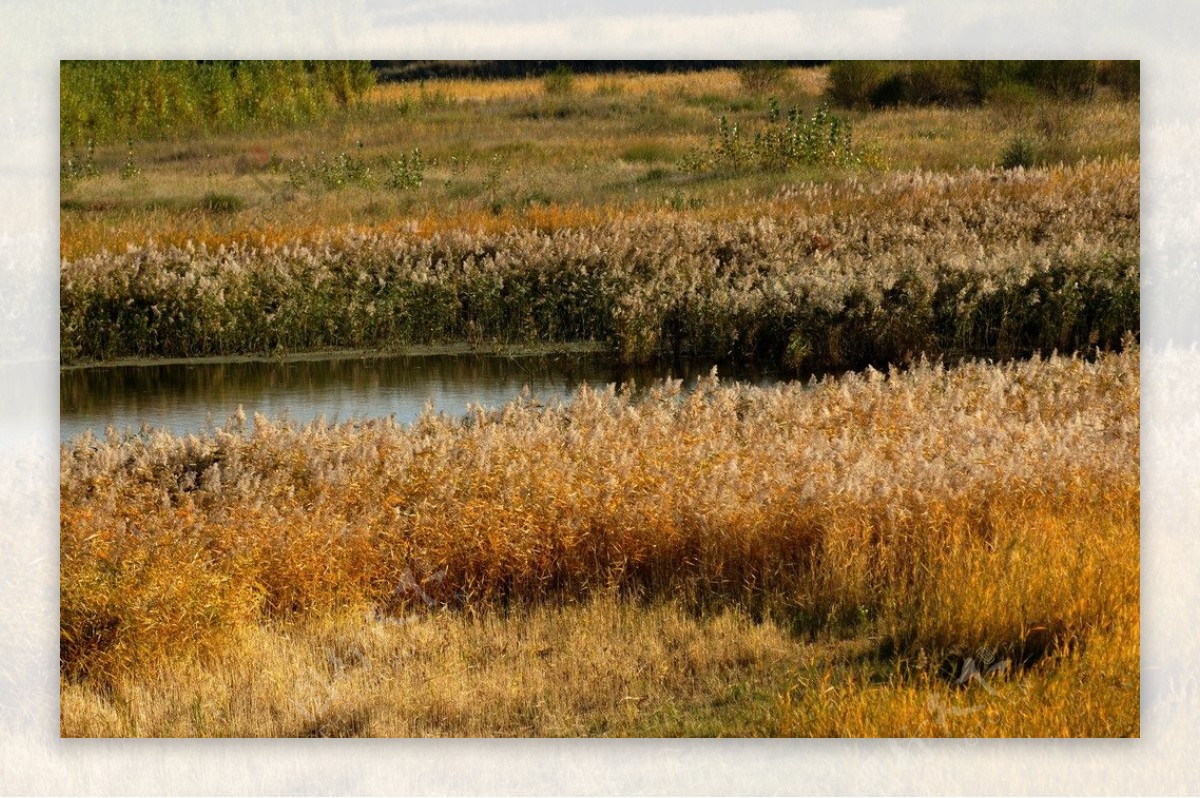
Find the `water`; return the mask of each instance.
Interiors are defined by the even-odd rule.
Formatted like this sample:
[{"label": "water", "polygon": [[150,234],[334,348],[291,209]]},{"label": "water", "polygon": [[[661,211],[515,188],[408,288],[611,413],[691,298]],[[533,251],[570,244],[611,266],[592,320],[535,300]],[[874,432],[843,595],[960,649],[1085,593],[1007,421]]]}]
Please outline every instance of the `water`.
[{"label": "water", "polygon": [[88,429],[101,436],[106,428],[139,430],[144,424],[182,434],[200,432],[223,424],[241,404],[248,418],[255,412],[305,423],[323,415],[329,421],[393,416],[399,423],[412,423],[429,403],[436,411],[461,415],[471,403],[497,409],[520,395],[527,385],[533,396],[544,401],[567,400],[584,382],[595,388],[632,381],[642,387],[669,376],[684,380],[685,389],[717,365],[721,380],[740,380],[766,384],[776,381],[776,375],[759,369],[701,359],[659,363],[633,368],[619,366],[605,354],[572,354],[519,356],[455,354],[445,355],[345,357],[314,360],[171,364],[63,369],[60,373],[60,441],[72,440]]}]

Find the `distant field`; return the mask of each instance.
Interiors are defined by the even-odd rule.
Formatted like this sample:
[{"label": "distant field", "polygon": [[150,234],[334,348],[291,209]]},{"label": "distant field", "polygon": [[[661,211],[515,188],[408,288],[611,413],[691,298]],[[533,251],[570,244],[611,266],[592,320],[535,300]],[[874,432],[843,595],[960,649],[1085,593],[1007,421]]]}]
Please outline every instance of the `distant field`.
[{"label": "distant field", "polygon": [[[577,76],[567,92],[548,92],[545,79],[388,84],[375,87],[363,103],[311,124],[281,131],[102,145],[89,154],[85,141],[63,146],[78,178],[63,180],[61,250],[65,259],[155,241],[233,241],[263,233],[276,242],[334,227],[393,228],[401,220],[422,230],[500,228],[558,218],[569,225],[572,219],[661,209],[709,215],[736,214],[810,180],[865,179],[859,170],[803,166],[786,170],[689,168],[689,161],[713,152],[722,116],[738,127],[744,145],[758,132],[780,131],[783,123],[770,121],[773,98],[782,116],[793,106],[809,114],[821,104],[827,70],[801,69],[770,91],[750,92],[731,69],[680,75]],[[1034,161],[1046,164],[1139,156],[1139,104],[1104,93],[1086,104],[1040,100],[975,108],[900,108],[883,111],[838,111],[853,127],[854,141],[878,152],[884,170],[951,170],[998,165],[1016,138],[1032,142]]]}]

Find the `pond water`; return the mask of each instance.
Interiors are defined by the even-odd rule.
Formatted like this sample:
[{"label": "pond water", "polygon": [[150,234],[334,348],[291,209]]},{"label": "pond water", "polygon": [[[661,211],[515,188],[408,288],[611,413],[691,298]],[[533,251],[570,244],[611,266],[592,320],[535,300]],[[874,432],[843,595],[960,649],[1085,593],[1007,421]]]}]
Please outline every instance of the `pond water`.
[{"label": "pond water", "polygon": [[497,409],[518,396],[527,385],[532,395],[544,401],[567,400],[584,382],[595,388],[632,381],[643,388],[666,377],[683,379],[685,391],[716,365],[721,379],[770,384],[779,378],[771,372],[747,366],[699,359],[664,362],[636,367],[621,366],[604,353],[515,356],[471,354],[341,357],[284,361],[180,363],[62,369],[60,373],[60,441],[70,441],[89,429],[102,437],[106,428],[139,430],[144,424],[181,434],[200,432],[224,424],[240,404],[249,418],[255,412],[305,423],[322,416],[330,421],[393,416],[405,425],[417,419],[428,403],[438,412],[463,415],[471,403]]}]

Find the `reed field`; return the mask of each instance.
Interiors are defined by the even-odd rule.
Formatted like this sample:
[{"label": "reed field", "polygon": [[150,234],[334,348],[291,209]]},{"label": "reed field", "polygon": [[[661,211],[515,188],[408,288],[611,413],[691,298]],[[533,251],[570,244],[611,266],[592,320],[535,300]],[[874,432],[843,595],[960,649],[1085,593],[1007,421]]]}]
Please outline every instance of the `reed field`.
[{"label": "reed field", "polygon": [[[87,433],[60,446],[60,679],[62,736],[1137,736],[1139,732],[1139,109],[1124,62],[996,62],[994,73],[967,62],[781,68],[767,64],[689,73],[619,73],[373,83],[359,65],[155,66],[160,96],[200,98],[187,126],[165,99],[154,117],[130,100],[102,124],[64,73],[60,338],[63,365],[352,350],[403,352],[417,345],[592,346],[624,364],[694,356],[768,364],[790,380],[770,386],[723,381],[719,370],[691,385],[583,386],[562,403],[529,395],[458,417],[428,411],[410,426],[379,417],[329,423],[232,412],[222,427],[180,436],[158,428]],[[202,112],[212,74],[229,78],[222,115]],[[261,114],[252,76],[292,86]]]}]

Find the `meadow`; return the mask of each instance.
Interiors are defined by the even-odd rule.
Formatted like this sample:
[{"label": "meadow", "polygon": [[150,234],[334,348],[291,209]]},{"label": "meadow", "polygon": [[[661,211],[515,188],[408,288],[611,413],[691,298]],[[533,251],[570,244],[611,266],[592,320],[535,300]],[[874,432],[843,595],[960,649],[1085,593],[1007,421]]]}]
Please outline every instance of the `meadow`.
[{"label": "meadow", "polygon": [[[189,129],[74,127],[62,139],[61,348],[63,364],[351,350],[403,351],[416,345],[596,345],[624,363],[700,354],[767,363],[803,379],[768,388],[708,379],[623,389],[583,388],[565,405],[527,396],[458,419],[429,412],[408,428],[384,418],[306,424],[236,412],[219,430],[184,437],[151,430],[86,435],[61,446],[61,720],[63,736],[1136,736],[1139,732],[1139,106],[1124,82],[1043,88],[991,83],[984,101],[968,92],[915,104],[938,65],[921,64],[871,72],[862,93],[838,103],[845,67],[720,69],[694,73],[573,75],[347,84],[297,116],[231,100],[219,125],[199,116]],[[340,72],[324,66],[276,70],[246,68],[314,91]],[[1062,76],[1017,64],[1010,74]]]}]

